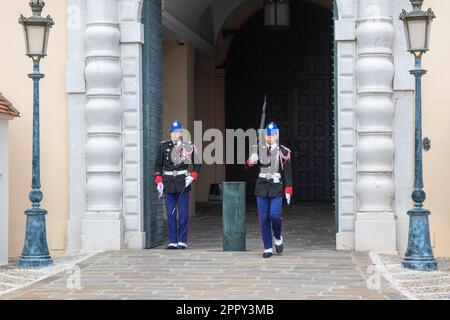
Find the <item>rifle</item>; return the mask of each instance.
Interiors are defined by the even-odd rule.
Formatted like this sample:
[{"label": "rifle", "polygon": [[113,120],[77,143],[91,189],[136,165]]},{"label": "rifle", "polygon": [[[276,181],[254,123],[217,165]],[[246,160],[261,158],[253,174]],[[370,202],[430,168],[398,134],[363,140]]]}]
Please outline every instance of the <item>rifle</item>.
[{"label": "rifle", "polygon": [[250,156],[254,153],[259,154],[259,145],[263,139],[263,134],[265,127],[266,118],[267,100],[267,94],[266,92],[262,109],[262,113],[260,123],[258,131],[257,129],[256,142],[255,148],[254,151],[252,147],[250,150]]},{"label": "rifle", "polygon": [[265,97],[263,107],[261,119],[259,128],[260,130],[264,130],[265,129],[266,115],[267,99],[267,94],[265,94]]},{"label": "rifle", "polygon": [[262,111],[261,119],[259,129],[257,135],[257,150],[256,150],[258,153],[260,140],[260,134],[261,136],[265,128],[266,118],[267,100],[267,92],[265,95]]}]

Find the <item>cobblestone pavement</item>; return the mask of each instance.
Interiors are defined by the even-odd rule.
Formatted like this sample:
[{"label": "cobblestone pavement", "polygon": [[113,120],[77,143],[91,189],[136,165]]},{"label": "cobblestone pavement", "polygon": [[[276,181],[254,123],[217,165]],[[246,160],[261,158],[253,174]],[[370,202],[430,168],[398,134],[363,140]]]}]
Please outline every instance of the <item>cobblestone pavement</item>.
[{"label": "cobblestone pavement", "polygon": [[88,255],[54,256],[53,258],[54,262],[52,266],[44,269],[21,269],[17,267],[17,257],[9,259],[9,264],[4,266],[0,266],[0,296],[16,289],[27,286],[36,282],[42,281],[44,279],[55,274],[69,270],[75,265],[86,259],[90,258],[93,254]]},{"label": "cobblestone pavement", "polygon": [[247,207],[247,252],[222,252],[222,231],[220,206],[200,206],[197,215],[191,220],[190,245],[188,250],[164,250],[160,248],[136,251],[105,252],[84,261],[78,264],[81,290],[77,286],[77,270],[69,273],[60,273],[35,284],[1,297],[5,299],[202,299],[278,299],[404,299],[404,297],[386,281],[382,280],[378,290],[369,290],[366,279],[367,268],[372,265],[369,254],[335,251],[335,226],[331,207],[319,204],[304,204],[284,210],[284,226],[285,252],[268,259],[262,259],[262,242],[260,236],[256,208],[252,206]]},{"label": "cobblestone pavement", "polygon": [[425,300],[450,300],[450,259],[446,258],[437,258],[438,270],[434,272],[420,272],[403,268],[401,266],[402,257],[395,255],[381,255],[371,254],[372,262],[376,264],[378,270],[392,285],[410,299]]}]

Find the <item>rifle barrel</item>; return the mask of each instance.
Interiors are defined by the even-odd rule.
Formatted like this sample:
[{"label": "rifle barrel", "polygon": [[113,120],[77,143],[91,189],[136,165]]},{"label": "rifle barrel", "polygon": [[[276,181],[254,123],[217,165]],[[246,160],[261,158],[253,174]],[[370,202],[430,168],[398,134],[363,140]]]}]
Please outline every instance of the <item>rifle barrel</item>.
[{"label": "rifle barrel", "polygon": [[262,115],[259,129],[261,129],[263,130],[265,126],[266,118],[266,114],[267,98],[267,93],[265,96],[263,107]]}]

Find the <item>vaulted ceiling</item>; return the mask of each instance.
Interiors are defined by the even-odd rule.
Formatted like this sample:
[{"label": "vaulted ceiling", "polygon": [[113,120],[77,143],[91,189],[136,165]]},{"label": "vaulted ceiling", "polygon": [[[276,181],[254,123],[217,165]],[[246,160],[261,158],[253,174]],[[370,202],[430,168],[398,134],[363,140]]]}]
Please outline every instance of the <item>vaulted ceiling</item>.
[{"label": "vaulted ceiling", "polygon": [[[215,45],[217,37],[222,27],[229,17],[242,6],[246,5],[250,5],[256,8],[262,8],[265,0],[163,0],[163,20],[165,35],[166,39],[171,39],[190,42],[194,44],[198,50],[207,55],[213,55],[215,51]],[[333,0],[296,0],[301,1],[313,2],[331,9]]]}]

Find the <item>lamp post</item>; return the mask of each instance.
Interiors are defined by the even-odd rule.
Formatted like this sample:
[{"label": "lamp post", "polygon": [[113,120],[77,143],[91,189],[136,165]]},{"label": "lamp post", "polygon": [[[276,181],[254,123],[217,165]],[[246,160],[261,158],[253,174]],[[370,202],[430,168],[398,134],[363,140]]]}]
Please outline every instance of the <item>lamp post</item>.
[{"label": "lamp post", "polygon": [[33,61],[33,71],[29,76],[33,81],[34,90],[33,101],[33,144],[32,167],[32,190],[29,194],[29,198],[32,203],[32,208],[25,211],[27,217],[24,247],[21,256],[18,261],[19,268],[41,268],[53,264],[53,260],[49,252],[46,236],[45,216],[48,212],[40,207],[40,203],[43,198],[43,194],[41,190],[40,173],[40,132],[39,109],[39,81],[45,76],[40,71],[39,65],[42,58],[46,56],[49,32],[54,23],[50,15],[45,18],[40,15],[45,4],[43,0],[31,0],[29,4],[32,10],[33,15],[26,19],[22,14],[18,22],[23,26],[24,30],[26,49],[26,53]]},{"label": "lamp post", "polygon": [[266,29],[286,29],[290,27],[290,4],[291,0],[265,0],[264,3],[265,25]]},{"label": "lamp post", "polygon": [[423,203],[427,197],[423,190],[422,151],[423,146],[422,135],[422,117],[421,82],[422,76],[426,74],[426,70],[422,69],[421,63],[422,55],[429,50],[429,42],[431,23],[435,16],[432,10],[424,11],[422,9],[423,0],[410,0],[414,9],[410,12],[402,11],[400,18],[404,23],[407,42],[408,51],[414,55],[415,59],[415,69],[409,72],[415,77],[415,175],[414,190],[412,196],[414,203],[414,208],[408,211],[410,219],[409,223],[408,244],[407,250],[402,262],[403,267],[415,270],[424,271],[433,271],[437,269],[437,263],[434,258],[430,240],[429,221],[428,217],[432,213],[423,207]]}]

